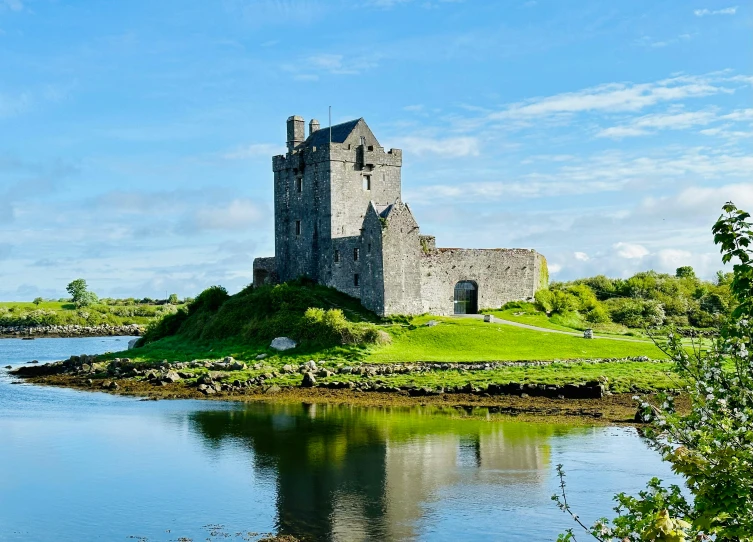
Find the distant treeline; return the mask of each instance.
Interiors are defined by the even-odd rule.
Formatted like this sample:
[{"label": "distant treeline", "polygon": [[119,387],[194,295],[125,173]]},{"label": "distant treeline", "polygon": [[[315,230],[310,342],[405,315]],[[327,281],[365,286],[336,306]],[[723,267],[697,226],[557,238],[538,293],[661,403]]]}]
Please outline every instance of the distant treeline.
[{"label": "distant treeline", "polygon": [[552,282],[548,289],[538,291],[535,298],[538,306],[550,315],[576,315],[586,322],[597,324],[616,323],[632,328],[642,328],[672,325],[677,327],[716,328],[729,316],[735,305],[730,289],[732,273],[718,272],[714,281],[705,281],[697,278],[691,266],[677,268],[675,275],[660,273],[653,271],[640,272],[627,279],[613,279],[603,275],[566,282]]}]

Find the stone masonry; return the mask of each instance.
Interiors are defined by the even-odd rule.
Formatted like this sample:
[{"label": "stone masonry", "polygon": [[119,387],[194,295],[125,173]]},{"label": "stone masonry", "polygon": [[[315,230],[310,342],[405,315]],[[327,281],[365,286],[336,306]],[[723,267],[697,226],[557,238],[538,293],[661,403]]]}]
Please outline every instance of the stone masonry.
[{"label": "stone masonry", "polygon": [[275,222],[275,258],[257,258],[254,262],[254,285],[283,282],[304,276],[360,299],[365,307],[381,315],[429,313],[443,315],[499,307],[508,301],[532,299],[537,290],[547,286],[546,259],[535,251],[526,249],[437,249],[434,236],[422,235],[409,206],[401,201],[401,179],[402,151],[397,149],[384,150],[362,118],[326,128],[313,119],[309,124],[309,135],[305,138],[305,120],[293,115],[287,122],[287,154],[273,157]]}]

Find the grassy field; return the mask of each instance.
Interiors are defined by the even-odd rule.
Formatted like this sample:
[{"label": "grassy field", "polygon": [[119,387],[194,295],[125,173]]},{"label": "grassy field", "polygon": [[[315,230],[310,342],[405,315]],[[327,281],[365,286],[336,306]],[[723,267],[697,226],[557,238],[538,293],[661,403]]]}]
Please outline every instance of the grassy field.
[{"label": "grassy field", "polygon": [[564,331],[579,332],[587,328],[593,329],[596,336],[628,336],[646,339],[645,335],[641,330],[633,329],[614,323],[596,324],[585,322],[576,314],[572,314],[547,316],[544,312],[537,310],[533,304],[522,304],[524,307],[499,310],[482,311],[486,314],[491,314],[501,319],[549,329]]},{"label": "grassy field", "polygon": [[136,324],[144,326],[177,310],[179,306],[175,305],[162,305],[141,303],[112,305],[99,303],[84,307],[78,308],[71,302],[43,301],[37,305],[31,302],[0,302],[0,326],[39,326],[62,325],[96,326],[101,325],[110,325],[114,326]]},{"label": "grassy field", "polygon": [[[390,332],[393,338],[392,344],[373,350],[368,357],[368,361],[379,362],[412,361],[459,361],[587,359],[611,357],[628,357],[645,356],[656,359],[665,358],[664,354],[650,341],[634,342],[605,339],[587,339],[555,333],[549,333],[519,328],[503,324],[491,324],[475,319],[441,318],[423,316],[413,320],[416,329],[402,328],[392,328]],[[440,323],[433,327],[422,325],[431,319]]]}]

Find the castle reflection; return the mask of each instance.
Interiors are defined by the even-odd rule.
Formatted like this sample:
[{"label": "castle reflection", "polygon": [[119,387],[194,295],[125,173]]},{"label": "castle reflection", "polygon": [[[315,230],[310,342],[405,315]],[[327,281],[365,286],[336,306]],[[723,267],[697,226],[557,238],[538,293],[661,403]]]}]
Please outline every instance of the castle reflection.
[{"label": "castle reflection", "polygon": [[239,410],[196,412],[189,417],[192,427],[210,446],[237,445],[251,450],[256,474],[276,480],[278,532],[309,540],[344,541],[373,540],[403,540],[416,538],[427,516],[436,512],[434,506],[448,489],[467,491],[488,491],[490,486],[495,488],[491,499],[498,498],[508,485],[525,486],[528,492],[515,491],[518,506],[526,506],[526,499],[541,500],[550,466],[550,441],[554,434],[571,430],[553,425],[490,422],[479,418],[461,420],[432,408],[392,409],[309,404],[289,405],[254,404]]}]

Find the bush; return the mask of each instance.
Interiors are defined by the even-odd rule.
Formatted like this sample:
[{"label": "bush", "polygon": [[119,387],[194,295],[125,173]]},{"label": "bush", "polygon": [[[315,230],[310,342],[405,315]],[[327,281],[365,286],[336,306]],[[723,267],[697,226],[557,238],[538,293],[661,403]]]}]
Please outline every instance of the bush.
[{"label": "bush", "polygon": [[605,304],[611,318],[614,322],[622,324],[628,327],[639,328],[658,326],[663,325],[665,318],[665,314],[661,304],[656,301],[649,300],[622,298],[615,298],[607,301]]},{"label": "bush", "polygon": [[548,313],[552,312],[553,308],[553,300],[554,296],[551,290],[542,289],[536,292],[534,298],[539,308],[545,312]]},{"label": "bush", "polygon": [[609,313],[604,306],[600,302],[591,309],[585,313],[585,318],[588,322],[593,323],[605,323],[610,322],[610,317]]},{"label": "bush", "polygon": [[230,296],[225,288],[221,286],[211,286],[199,294],[195,300],[189,305],[188,310],[189,314],[195,314],[201,310],[205,310],[211,312],[216,312]]}]

